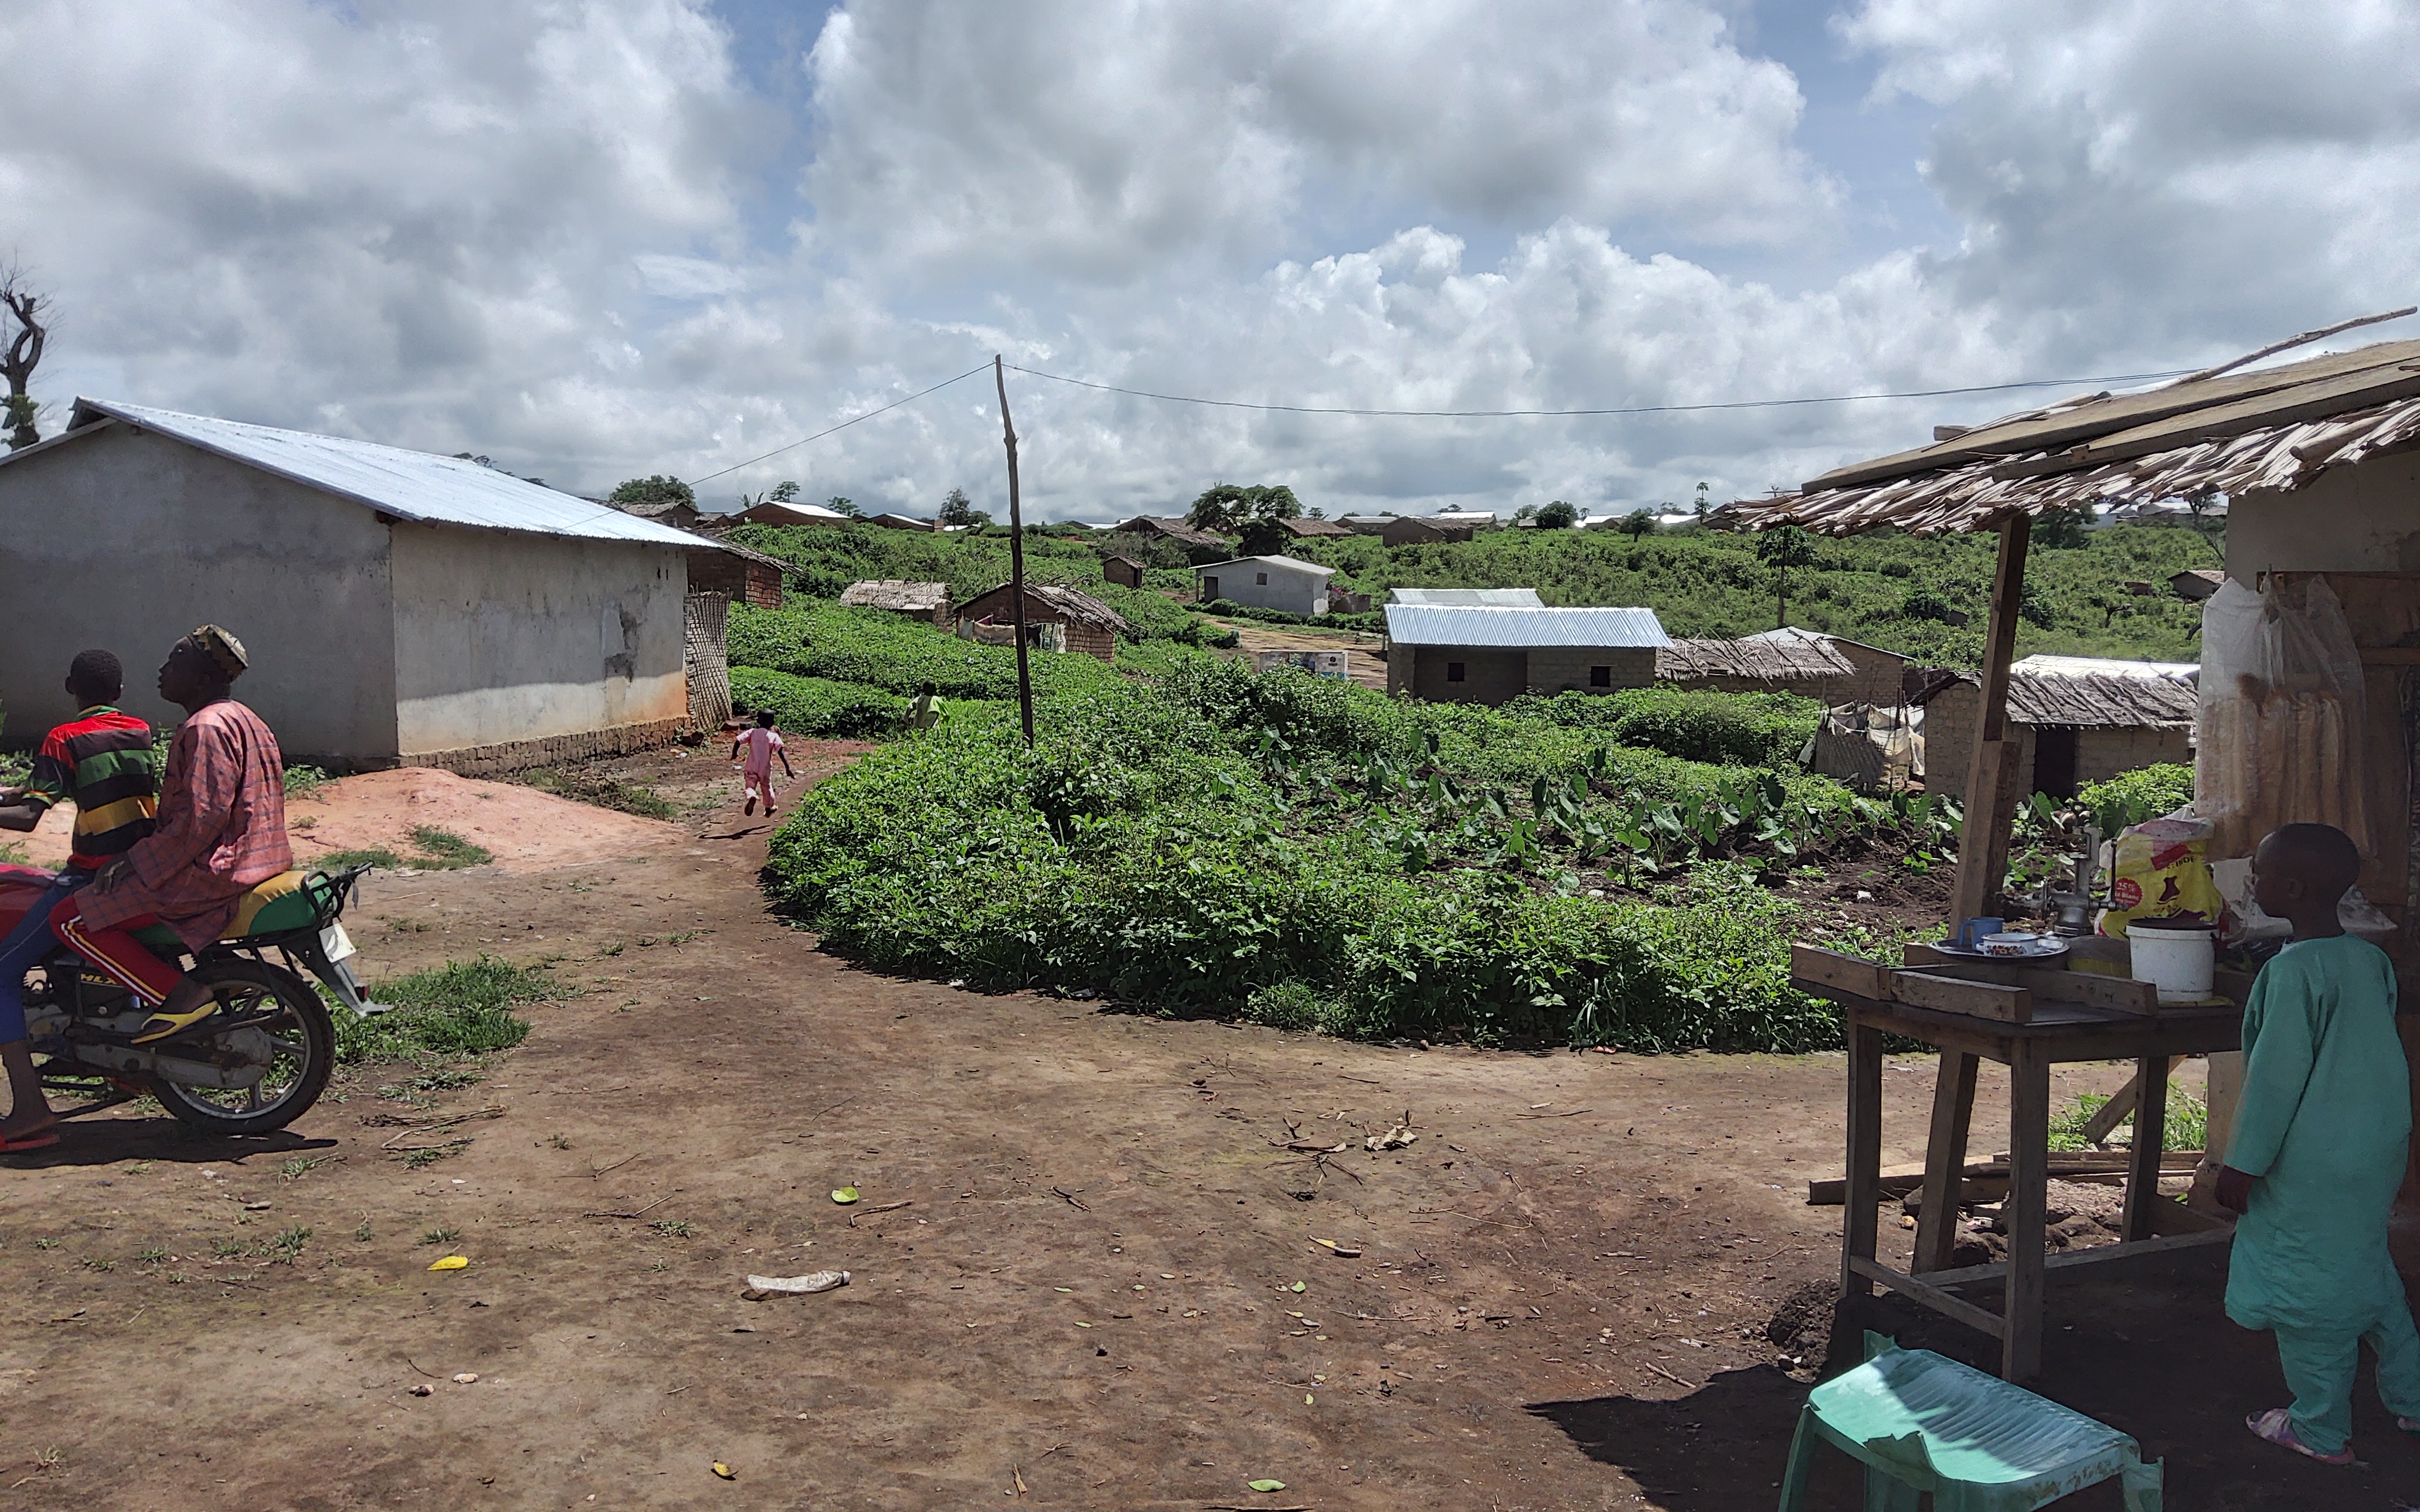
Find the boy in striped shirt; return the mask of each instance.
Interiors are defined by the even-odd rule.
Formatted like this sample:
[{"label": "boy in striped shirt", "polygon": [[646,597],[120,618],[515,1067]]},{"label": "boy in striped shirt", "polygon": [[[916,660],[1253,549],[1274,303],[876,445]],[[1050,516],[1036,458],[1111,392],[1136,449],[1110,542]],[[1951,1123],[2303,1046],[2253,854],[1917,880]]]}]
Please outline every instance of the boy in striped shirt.
[{"label": "boy in striped shirt", "polygon": [[49,890],[0,945],[0,1066],[5,1066],[12,1096],[11,1113],[0,1125],[0,1152],[55,1143],[54,1121],[31,1059],[21,995],[25,976],[56,944],[46,921],[54,905],[89,881],[101,867],[152,832],[159,781],[149,725],[113,707],[123,687],[119,658],[105,650],[86,650],[73,659],[65,685],[82,712],[51,731],[39,749],[29,779],[22,791],[0,791],[0,830],[31,831],[47,810],[65,801],[76,807],[70,858]]}]

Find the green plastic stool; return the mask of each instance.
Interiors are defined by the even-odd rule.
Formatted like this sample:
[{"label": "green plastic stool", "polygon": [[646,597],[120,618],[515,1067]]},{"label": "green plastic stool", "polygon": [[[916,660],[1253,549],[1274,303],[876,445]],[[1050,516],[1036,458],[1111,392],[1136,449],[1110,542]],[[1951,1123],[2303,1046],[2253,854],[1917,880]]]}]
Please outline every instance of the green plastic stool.
[{"label": "green plastic stool", "polygon": [[2128,1512],[2162,1512],[2162,1466],[2141,1462],[2139,1445],[2132,1438],[2037,1395],[1931,1351],[1900,1350],[1894,1340],[1868,1332],[1866,1363],[1815,1388],[1802,1411],[1782,1487],[1780,1512],[1800,1512],[1818,1442],[1826,1442],[1866,1465],[1866,1512],[1916,1512],[1919,1495],[1931,1494],[1934,1512],[2029,1512],[2090,1485],[2118,1477]]}]

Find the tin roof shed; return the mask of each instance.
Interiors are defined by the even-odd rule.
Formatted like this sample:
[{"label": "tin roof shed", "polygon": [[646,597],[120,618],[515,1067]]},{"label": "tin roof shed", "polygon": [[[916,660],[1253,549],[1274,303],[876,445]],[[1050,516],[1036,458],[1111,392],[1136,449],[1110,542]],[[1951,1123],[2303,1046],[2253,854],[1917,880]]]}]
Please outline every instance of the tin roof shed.
[{"label": "tin roof shed", "polygon": [[1402,644],[1516,649],[1548,647],[1662,649],[1672,644],[1652,609],[1642,608],[1534,608],[1390,604],[1385,607],[1389,640]]}]

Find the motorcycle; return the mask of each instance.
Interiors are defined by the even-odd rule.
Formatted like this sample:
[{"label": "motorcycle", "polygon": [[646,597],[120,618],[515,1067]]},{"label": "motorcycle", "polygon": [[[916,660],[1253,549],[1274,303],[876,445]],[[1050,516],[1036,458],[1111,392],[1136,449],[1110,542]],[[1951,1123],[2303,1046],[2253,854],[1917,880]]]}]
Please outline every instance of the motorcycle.
[{"label": "motorcycle", "polygon": [[[173,1116],[196,1130],[217,1134],[258,1135],[286,1127],[311,1107],[327,1086],[335,1055],[335,1027],[326,1002],[302,973],[306,970],[349,1010],[365,1018],[385,1010],[370,1002],[348,963],[355,951],[340,918],[366,866],[331,872],[287,872],[247,893],[225,937],[192,951],[162,925],[136,932],[135,938],[210,988],[219,1011],[172,1037],[139,1046],[131,1042],[151,1014],[141,998],[62,946],[39,964],[40,981],[28,981],[24,1000],[30,1049],[48,1059],[42,1070],[44,1088],[91,1095],[95,1077],[114,1087],[117,1095],[72,1111],[82,1114],[150,1094]],[[51,881],[51,872],[0,864],[0,935],[13,930]]]}]

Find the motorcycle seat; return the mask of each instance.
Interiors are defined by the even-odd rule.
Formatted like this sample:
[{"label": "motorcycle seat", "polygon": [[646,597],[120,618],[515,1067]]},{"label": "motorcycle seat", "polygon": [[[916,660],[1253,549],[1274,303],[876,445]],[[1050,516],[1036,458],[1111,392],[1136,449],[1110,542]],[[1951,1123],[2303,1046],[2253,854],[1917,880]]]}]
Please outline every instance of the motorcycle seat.
[{"label": "motorcycle seat", "polygon": [[[304,887],[308,873],[301,871],[289,871],[257,884],[244,894],[221,939],[232,941],[257,934],[273,934],[314,927],[318,915],[311,896]],[[138,942],[172,960],[185,951],[184,944],[168,925],[153,923],[132,932]]]}]

